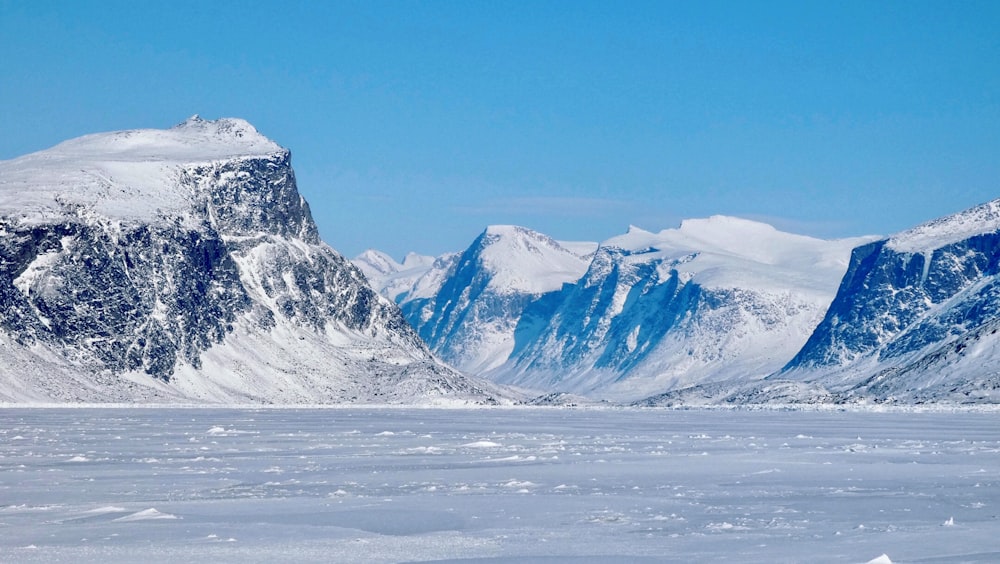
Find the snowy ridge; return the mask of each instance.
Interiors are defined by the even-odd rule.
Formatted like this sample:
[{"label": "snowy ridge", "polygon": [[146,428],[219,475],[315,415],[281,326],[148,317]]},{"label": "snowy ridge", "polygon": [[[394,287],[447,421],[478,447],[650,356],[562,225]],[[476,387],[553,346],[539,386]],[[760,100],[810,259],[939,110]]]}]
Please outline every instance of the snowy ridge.
[{"label": "snowy ridge", "polygon": [[222,118],[214,120],[207,120],[195,115],[169,129],[139,129],[91,134],[63,142],[47,150],[27,155],[14,160],[28,160],[37,159],[51,161],[78,159],[85,161],[117,161],[136,162],[153,160],[184,163],[205,162],[243,157],[261,157],[285,150],[278,144],[261,134],[248,122],[239,118]]},{"label": "snowy ridge", "polygon": [[887,247],[899,252],[927,252],[968,239],[976,235],[1000,231],[1000,200],[994,200],[974,207],[962,212],[928,222],[893,236],[888,240]]},{"label": "snowy ridge", "polygon": [[287,151],[262,135],[245,120],[230,118],[208,121],[195,116],[168,130],[146,129],[94,134],[67,141],[49,149],[0,163],[0,215],[19,218],[23,222],[43,222],[67,213],[85,214],[92,213],[106,218],[147,221],[184,211],[196,196],[191,189],[180,185],[181,175],[189,166],[224,161],[287,156]]},{"label": "snowy ridge", "polygon": [[[557,241],[523,227],[496,225],[488,227],[482,235],[484,243],[480,258],[487,269],[491,271],[490,288],[501,293],[541,293],[557,289],[564,283],[575,281],[582,271],[581,261],[586,262],[598,247],[595,242]],[[450,270],[460,257],[461,253],[447,253],[437,257],[408,253],[401,264],[381,251],[370,249],[352,259],[381,294],[396,302],[405,302],[432,298],[440,289]]]},{"label": "snowy ridge", "polygon": [[665,230],[654,234],[631,226],[628,233],[603,242],[602,247],[621,248],[641,257],[634,260],[646,261],[653,258],[679,262],[677,270],[696,278],[696,282],[703,287],[739,287],[783,291],[791,287],[798,292],[826,296],[835,290],[839,277],[846,268],[852,248],[874,237],[863,237],[829,241],[779,231],[769,224],[740,218],[716,215],[708,218],[683,220],[679,228]]},{"label": "snowy ridge", "polygon": [[438,287],[434,273],[440,271],[448,259],[448,255],[439,258],[413,253],[408,253],[401,264],[388,255],[380,251],[369,249],[354,258],[352,262],[361,269],[372,285],[379,293],[395,302],[410,297],[432,294]]}]

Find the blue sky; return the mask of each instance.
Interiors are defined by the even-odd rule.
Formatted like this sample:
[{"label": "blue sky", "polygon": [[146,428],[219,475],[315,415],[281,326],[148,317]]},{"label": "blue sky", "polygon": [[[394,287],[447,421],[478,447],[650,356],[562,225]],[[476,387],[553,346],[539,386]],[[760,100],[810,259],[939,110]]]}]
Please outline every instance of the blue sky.
[{"label": "blue sky", "polygon": [[523,224],[563,240],[601,240],[624,231],[630,223],[652,231],[675,226],[681,219],[719,213],[761,219],[791,231],[825,237],[890,233],[1000,196],[1000,2],[469,2],[88,2],[0,1],[0,159],[13,158],[89,132],[170,126],[197,112],[204,117],[241,116],[291,151],[300,189],[310,203],[324,239],[350,257],[372,246],[398,257],[411,250],[432,255],[465,247],[489,223]]}]

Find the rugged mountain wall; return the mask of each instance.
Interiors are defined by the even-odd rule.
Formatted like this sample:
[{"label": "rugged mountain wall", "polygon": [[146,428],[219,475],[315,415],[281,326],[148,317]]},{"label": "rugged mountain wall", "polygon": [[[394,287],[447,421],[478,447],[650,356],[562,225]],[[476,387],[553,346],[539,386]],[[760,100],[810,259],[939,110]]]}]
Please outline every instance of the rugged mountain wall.
[{"label": "rugged mountain wall", "polygon": [[798,353],[779,371],[763,379],[749,382],[739,378],[669,391],[640,401],[640,405],[751,404],[769,403],[808,404],[883,403],[907,405],[922,404],[992,404],[1000,401],[1000,199],[930,222],[885,239],[858,246],[853,250],[849,267],[823,319]]},{"label": "rugged mountain wall", "polygon": [[455,259],[440,282],[436,292],[424,298],[414,293],[400,304],[404,313],[428,345],[444,360],[463,370],[478,374],[495,368],[507,360],[514,345],[513,334],[526,307],[540,296],[578,278],[586,269],[587,261],[555,240],[526,228],[511,226],[491,226],[478,237],[467,250]]},{"label": "rugged mountain wall", "polygon": [[861,240],[825,241],[779,232],[769,225],[719,216],[702,220],[688,220],[679,228],[652,234],[636,228],[597,247],[557,242],[527,229],[499,226],[488,229],[453,263],[429,296],[401,299],[402,310],[433,350],[460,368],[502,383],[543,392],[567,392],[617,400],[632,400],[669,389],[730,378],[761,379],[782,367],[799,349],[820,320],[847,265],[850,249]]},{"label": "rugged mountain wall", "polygon": [[[0,398],[35,400],[205,399],[215,401],[417,401],[437,397],[486,399],[490,394],[457,374],[439,366],[394,305],[371,289],[358,269],[320,240],[307,203],[298,193],[288,151],[267,140],[243,120],[206,121],[194,118],[170,130],[142,130],[89,136],[0,165],[0,355],[3,359]],[[417,394],[409,399],[398,394],[404,387]],[[403,373],[413,386],[400,386]]]},{"label": "rugged mountain wall", "polygon": [[823,321],[804,346],[776,378],[790,378],[819,383],[846,397],[870,398],[881,401],[947,399],[977,401],[991,397],[1000,400],[1000,371],[997,366],[1000,341],[995,335],[1000,310],[1000,201],[994,201],[854,250],[850,266]]},{"label": "rugged mountain wall", "polygon": [[[781,367],[798,349],[819,320],[846,263],[848,248],[844,242],[827,242],[783,234],[761,224],[722,217],[689,222],[680,229],[654,234],[634,230],[629,235],[603,243],[586,274],[577,282],[542,298],[526,309],[516,333],[517,343],[508,363],[489,375],[498,382],[538,389],[552,389],[620,400],[631,400],[665,390],[731,378],[760,379]],[[757,256],[732,247],[753,240],[771,253]]]}]

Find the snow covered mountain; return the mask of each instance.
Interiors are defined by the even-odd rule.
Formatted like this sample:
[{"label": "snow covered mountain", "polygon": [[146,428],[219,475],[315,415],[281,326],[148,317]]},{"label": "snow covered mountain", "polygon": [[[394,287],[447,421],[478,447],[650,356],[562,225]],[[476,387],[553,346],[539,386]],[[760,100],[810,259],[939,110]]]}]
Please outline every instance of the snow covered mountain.
[{"label": "snow covered mountain", "polygon": [[419,298],[400,292],[403,313],[437,354],[459,368],[505,384],[546,393],[565,392],[618,400],[632,400],[676,387],[731,378],[759,379],[781,368],[798,351],[821,319],[847,266],[851,248],[871,238],[825,241],[781,232],[768,225],[743,219],[719,216],[682,222],[681,228],[652,233],[636,228],[599,245],[563,243],[521,227],[499,226],[489,227],[446,271],[437,271]]},{"label": "snow covered mountain", "polygon": [[1000,200],[996,200],[854,249],[849,269],[826,316],[800,352],[773,380],[786,379],[821,386],[840,401],[862,400],[909,402],[938,401],[969,402],[1000,402]]},{"label": "snow covered mountain", "polygon": [[460,255],[442,257],[416,281],[413,288],[400,303],[406,317],[436,354],[461,370],[477,374],[496,368],[507,360],[514,346],[514,333],[525,307],[544,294],[558,290],[564,284],[573,282],[585,272],[589,261],[586,254],[596,249],[596,243],[561,243],[534,231],[518,226],[490,226]]},{"label": "snow covered mountain", "polygon": [[535,389],[566,391],[617,400],[631,400],[673,388],[731,378],[758,379],[779,369],[795,354],[821,318],[847,265],[850,250],[859,240],[826,241],[781,232],[768,225],[731,217],[685,220],[680,227],[653,234],[633,227],[628,233],[602,243],[585,275],[578,281],[540,299],[526,309],[517,333],[517,345],[507,364],[489,374],[495,381]]},{"label": "snow covered mountain", "polygon": [[293,403],[310,402],[413,402],[446,400],[495,401],[496,391],[438,364],[395,306],[372,290],[358,269],[319,239],[308,205],[298,193],[289,153],[241,119],[202,120],[196,116],[169,130],[137,130],[88,135],[0,165],[0,401],[192,401]]},{"label": "snow covered mountain", "polygon": [[433,274],[445,271],[450,267],[454,253],[437,258],[413,253],[408,253],[401,264],[388,255],[380,251],[369,249],[353,259],[353,263],[363,272],[373,287],[386,297],[395,302],[412,299],[413,295],[431,295],[438,289],[440,277]]}]

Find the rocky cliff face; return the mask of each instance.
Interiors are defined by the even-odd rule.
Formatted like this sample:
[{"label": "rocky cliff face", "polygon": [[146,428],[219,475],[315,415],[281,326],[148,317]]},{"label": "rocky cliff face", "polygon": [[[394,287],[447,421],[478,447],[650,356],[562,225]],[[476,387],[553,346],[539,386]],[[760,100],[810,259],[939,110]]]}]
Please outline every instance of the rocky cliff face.
[{"label": "rocky cliff face", "polygon": [[821,324],[780,376],[820,383],[846,398],[869,398],[882,401],[947,399],[976,401],[991,396],[1000,400],[1000,371],[997,366],[996,327],[1000,312],[1000,201],[994,201],[854,250],[850,266],[836,296]]},{"label": "rocky cliff face", "polygon": [[[127,131],[89,136],[0,165],[0,358],[7,359],[0,371],[0,398],[38,400],[206,399],[216,401],[411,401],[450,396],[482,401],[490,394],[457,374],[439,366],[393,304],[373,291],[357,268],[319,240],[307,203],[298,193],[288,151],[267,140],[243,120],[206,121],[194,118],[172,129]],[[400,390],[413,391],[413,398],[401,397]]]}]

